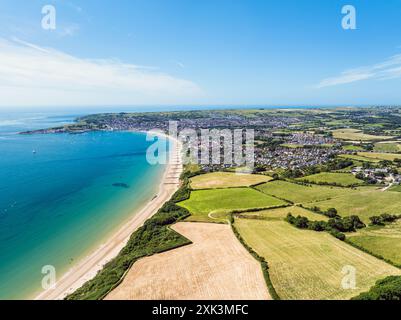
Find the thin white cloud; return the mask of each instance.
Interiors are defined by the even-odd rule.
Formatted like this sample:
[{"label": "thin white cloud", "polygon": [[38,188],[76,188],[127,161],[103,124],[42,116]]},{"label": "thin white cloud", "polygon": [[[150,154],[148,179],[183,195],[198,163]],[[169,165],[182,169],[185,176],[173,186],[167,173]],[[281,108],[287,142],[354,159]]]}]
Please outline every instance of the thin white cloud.
[{"label": "thin white cloud", "polygon": [[[13,37],[11,38],[14,43],[22,45],[22,46],[31,48],[38,51],[42,51],[43,53],[47,54],[51,53],[49,51],[43,48],[30,43],[19,39],[17,37]],[[1,45],[1,39],[0,41],[0,47]]]},{"label": "thin white cloud", "polygon": [[27,105],[55,106],[60,105],[92,105],[123,104],[127,105],[144,104],[188,103],[192,98],[202,96],[201,89],[191,81],[177,78],[151,69],[124,63],[114,59],[91,60],[78,58],[50,48],[45,48],[13,38],[11,41],[0,39],[0,102],[0,106]]},{"label": "thin white cloud", "polygon": [[371,66],[367,66],[353,69],[347,70],[343,72],[338,76],[327,78],[322,80],[316,87],[321,88],[352,83],[364,80],[374,79],[375,80],[384,80],[393,79],[401,77],[401,54],[398,54],[380,63]]},{"label": "thin white cloud", "polygon": [[[73,36],[78,32],[80,28],[79,25],[75,24],[73,24],[66,26],[62,27],[58,33],[61,37],[68,36]],[[57,29],[58,31],[58,28]]]}]

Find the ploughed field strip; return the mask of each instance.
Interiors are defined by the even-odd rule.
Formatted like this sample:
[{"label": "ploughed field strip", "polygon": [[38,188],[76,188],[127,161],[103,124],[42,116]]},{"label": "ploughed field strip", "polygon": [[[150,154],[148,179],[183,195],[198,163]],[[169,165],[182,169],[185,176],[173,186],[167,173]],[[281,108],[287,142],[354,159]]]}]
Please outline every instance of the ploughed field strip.
[{"label": "ploughed field strip", "polygon": [[[298,229],[283,221],[272,221],[237,218],[235,222],[235,226],[247,244],[268,261],[270,278],[277,293],[283,299],[306,299],[310,300],[331,299],[349,299],[362,292],[367,291],[374,285],[376,281],[390,275],[401,275],[401,270],[392,266],[341,241],[326,233]],[[356,267],[356,289],[342,289],[343,268],[348,266]]]},{"label": "ploughed field strip", "polygon": [[380,256],[396,265],[401,266],[401,222],[399,219],[398,221],[384,226],[379,226],[369,227],[365,229],[357,230],[359,232],[347,234],[347,240],[375,255]]},{"label": "ploughed field strip", "polygon": [[196,189],[209,189],[218,188],[241,187],[245,187],[265,182],[272,180],[272,178],[266,175],[246,174],[241,173],[219,172],[213,172],[215,173],[210,173],[196,176],[190,179],[191,188]]},{"label": "ploughed field strip", "polygon": [[133,265],[120,285],[105,298],[109,300],[118,299],[144,300],[153,299],[168,299],[177,300],[196,299],[205,300],[256,299],[260,300],[271,299],[267,290],[260,263],[253,258],[234,236],[230,226],[221,224],[181,222],[173,226],[173,229],[192,241],[192,244],[173,250],[141,259]]},{"label": "ploughed field strip", "polygon": [[288,203],[284,201],[250,188],[230,188],[226,189],[200,190],[192,191],[189,199],[179,203],[179,205],[189,210],[191,215],[186,221],[224,222],[227,220],[226,215],[233,210],[243,210],[265,208],[285,205]]}]

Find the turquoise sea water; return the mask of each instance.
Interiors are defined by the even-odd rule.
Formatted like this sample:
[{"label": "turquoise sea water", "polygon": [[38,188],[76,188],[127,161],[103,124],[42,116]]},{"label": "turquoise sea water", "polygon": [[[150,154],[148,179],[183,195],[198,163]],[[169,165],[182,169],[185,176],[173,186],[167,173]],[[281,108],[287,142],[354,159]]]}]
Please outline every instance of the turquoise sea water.
[{"label": "turquoise sea water", "polygon": [[118,132],[98,132],[75,135],[62,134],[40,135],[17,135],[18,131],[52,126],[73,121],[73,116],[21,115],[0,115],[0,299],[22,299],[34,297],[41,289],[42,267],[46,265],[55,266],[58,278],[75,263],[96,248],[132,216],[133,212],[156,194],[165,166],[151,166],[146,161],[145,152],[151,142],[146,142],[145,135],[140,133]]}]

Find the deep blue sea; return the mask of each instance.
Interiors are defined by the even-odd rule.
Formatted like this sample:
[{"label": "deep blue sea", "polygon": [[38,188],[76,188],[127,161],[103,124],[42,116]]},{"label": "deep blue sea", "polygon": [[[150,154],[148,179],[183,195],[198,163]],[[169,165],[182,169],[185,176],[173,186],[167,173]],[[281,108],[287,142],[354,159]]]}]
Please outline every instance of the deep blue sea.
[{"label": "deep blue sea", "polygon": [[126,132],[98,132],[79,134],[18,135],[19,131],[50,127],[72,122],[76,115],[44,114],[36,113],[0,114],[0,299],[22,299],[31,298],[41,291],[42,273],[43,266],[50,265],[55,267],[57,278],[70,269],[72,265],[98,247],[103,241],[132,217],[134,211],[156,195],[161,178],[164,171],[164,166],[152,166],[147,163],[145,154],[147,147],[152,143],[146,141],[145,134]]}]

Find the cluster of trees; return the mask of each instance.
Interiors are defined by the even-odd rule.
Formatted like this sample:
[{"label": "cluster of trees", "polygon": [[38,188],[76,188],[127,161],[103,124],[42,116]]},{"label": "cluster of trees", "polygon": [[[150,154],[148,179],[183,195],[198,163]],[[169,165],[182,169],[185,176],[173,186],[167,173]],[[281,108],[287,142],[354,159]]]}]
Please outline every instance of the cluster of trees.
[{"label": "cluster of trees", "polygon": [[341,170],[349,167],[353,165],[354,164],[353,160],[336,158],[331,160],[324,165],[318,166],[313,166],[306,169],[307,173],[307,175],[314,174],[322,172],[328,172],[337,170]]},{"label": "cluster of trees", "polygon": [[300,229],[306,229],[320,232],[324,231],[328,232],[337,238],[343,241],[346,237],[343,232],[353,232],[359,229],[366,227],[366,225],[362,222],[358,216],[338,217],[332,218],[327,221],[310,221],[308,218],[301,216],[294,217],[290,212],[286,217],[286,221]]},{"label": "cluster of trees", "polygon": [[348,159],[341,159],[337,158],[337,159],[332,160],[326,164],[325,172],[326,171],[341,170],[353,165],[353,161]]},{"label": "cluster of trees", "polygon": [[324,215],[330,218],[332,218],[341,217],[338,215],[338,211],[334,208],[330,208],[325,211],[321,210],[319,207],[315,206],[314,206],[310,208],[310,210],[316,213]]},{"label": "cluster of trees", "polygon": [[369,176],[364,177],[366,176],[364,174],[360,172],[361,173],[357,173],[355,177],[358,179],[365,181],[368,184],[376,184],[377,182],[378,181],[374,178]]},{"label": "cluster of trees", "polygon": [[274,150],[282,144],[285,143],[285,140],[279,138],[269,137],[261,137],[256,139],[264,142],[260,144],[257,146],[260,148],[267,148],[270,150]]},{"label": "cluster of trees", "polygon": [[391,223],[399,219],[401,219],[401,215],[382,214],[378,216],[373,216],[369,217],[369,218],[371,222],[370,224],[373,225],[377,225],[382,226],[386,224],[387,223]]},{"label": "cluster of trees", "polygon": [[375,285],[368,292],[362,293],[356,297],[351,300],[394,300],[401,301],[401,276],[389,276],[384,279],[377,281]]},{"label": "cluster of trees", "polygon": [[189,199],[191,191],[190,185],[189,183],[189,179],[193,177],[205,173],[201,170],[195,171],[196,172],[185,170],[184,171],[181,175],[180,178],[183,182],[183,183],[180,189],[176,191],[171,200],[173,202],[180,202]]},{"label": "cluster of trees", "polygon": [[262,165],[256,165],[258,166],[254,166],[256,167],[254,168],[252,173],[256,174],[261,172],[265,172],[266,171],[266,167]]},{"label": "cluster of trees", "polygon": [[[293,179],[320,173],[323,172],[327,172],[344,169],[353,165],[353,161],[348,159],[342,159],[336,158],[329,161],[324,165],[315,166],[311,166],[304,169],[303,170],[297,169],[292,170],[292,169],[285,170],[282,174],[284,178],[288,178]],[[319,184],[328,184],[330,183],[316,183]],[[305,180],[305,182],[310,183],[309,181]]]},{"label": "cluster of trees", "polygon": [[337,230],[341,232],[354,232],[358,229],[361,229],[366,227],[366,225],[361,221],[359,217],[355,215],[350,215],[352,216],[342,217],[344,218],[339,217],[333,218],[328,220],[327,224],[329,228]]},{"label": "cluster of trees", "polygon": [[345,187],[349,187],[354,188],[359,186],[360,184],[361,183],[357,183],[349,185],[344,185],[340,183],[335,182],[317,181],[310,181],[307,179],[303,179],[303,182],[307,184],[313,184],[325,186],[332,186]]},{"label": "cluster of trees", "polygon": [[145,222],[145,226],[153,227],[169,225],[174,223],[178,220],[190,215],[189,214],[188,210],[184,208],[179,206],[173,201],[167,201],[162,207],[157,215],[150,219]]},{"label": "cluster of trees", "polygon": [[362,168],[365,169],[372,169],[376,168],[376,166],[369,162],[363,162],[362,164]]},{"label": "cluster of trees", "polygon": [[299,169],[287,169],[282,173],[282,177],[284,178],[293,179],[299,178],[304,176],[304,172]]},{"label": "cluster of trees", "polygon": [[379,162],[379,166],[383,168],[389,167],[393,164],[392,161],[388,160],[382,160]]},{"label": "cluster of trees", "polygon": [[333,137],[333,133],[331,131],[327,131],[320,129],[315,129],[314,132],[316,135],[323,135],[325,137],[331,138]]}]

